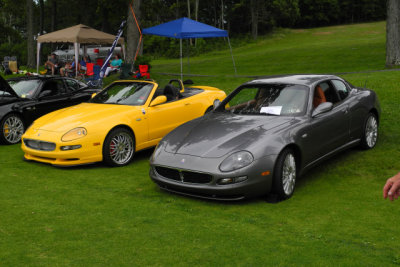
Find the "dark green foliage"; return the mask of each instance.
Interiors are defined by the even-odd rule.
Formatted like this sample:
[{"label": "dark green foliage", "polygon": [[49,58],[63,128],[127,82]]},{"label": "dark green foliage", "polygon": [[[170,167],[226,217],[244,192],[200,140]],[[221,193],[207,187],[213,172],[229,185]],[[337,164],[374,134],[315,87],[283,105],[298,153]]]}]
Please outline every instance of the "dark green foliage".
[{"label": "dark green foliage", "polygon": [[149,56],[145,56],[145,55],[143,56],[138,56],[135,62],[134,66],[136,70],[139,68],[139,65],[148,65],[150,70],[151,66],[151,63],[150,65],[151,59]]},{"label": "dark green foliage", "polygon": [[386,0],[346,0],[342,1],[336,0],[321,0],[317,1],[313,0],[299,0],[299,6],[301,15],[296,26],[299,27],[314,27],[328,25],[374,21],[386,19]]},{"label": "dark green foliage", "polygon": [[[245,42],[252,33],[252,23],[257,23],[257,35],[269,34],[274,28],[285,27],[313,27],[338,24],[383,20],[386,16],[386,0],[251,0],[199,0],[198,21],[220,28],[228,30],[231,37],[244,38]],[[115,35],[122,20],[127,18],[130,0],[87,0],[83,1],[73,0],[49,0],[43,2],[43,29],[45,33],[71,26],[81,23]],[[26,61],[25,51],[26,47],[26,8],[21,1],[9,0],[0,0],[0,45],[0,58],[12,54],[17,55],[25,65]],[[139,22],[142,29],[182,17],[188,17],[188,0],[142,0]],[[149,36],[145,36],[144,47],[144,52],[150,54],[154,57],[179,57],[179,40]],[[192,41],[189,49],[184,47],[184,54],[196,55],[213,50],[217,50],[226,47],[225,40],[206,39],[202,40]],[[34,7],[34,33],[40,33],[40,1],[33,1]],[[41,63],[48,53],[61,45],[45,45]],[[190,0],[191,19],[195,19],[194,0]],[[252,4],[253,10],[257,10],[257,18],[254,22],[251,18]],[[55,20],[52,24],[53,10],[53,3],[56,3]]]}]

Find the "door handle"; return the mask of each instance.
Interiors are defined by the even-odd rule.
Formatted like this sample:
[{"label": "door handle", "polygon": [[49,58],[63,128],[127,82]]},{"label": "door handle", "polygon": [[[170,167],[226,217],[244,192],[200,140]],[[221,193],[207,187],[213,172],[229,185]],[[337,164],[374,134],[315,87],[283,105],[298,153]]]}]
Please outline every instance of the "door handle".
[{"label": "door handle", "polygon": [[185,103],[185,106],[187,106],[191,104],[192,103]]}]

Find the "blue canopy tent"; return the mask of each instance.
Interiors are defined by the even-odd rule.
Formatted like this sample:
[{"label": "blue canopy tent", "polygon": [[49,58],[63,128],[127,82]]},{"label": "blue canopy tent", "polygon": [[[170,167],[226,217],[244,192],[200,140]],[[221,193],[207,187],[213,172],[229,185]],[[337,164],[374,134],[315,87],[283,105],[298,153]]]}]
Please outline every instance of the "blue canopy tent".
[{"label": "blue canopy tent", "polygon": [[182,52],[182,39],[199,38],[226,37],[227,37],[228,42],[233,63],[235,74],[237,73],[235,63],[229,38],[227,31],[213,27],[209,25],[192,20],[188,18],[184,17],[179,19],[161,24],[153,27],[147,28],[142,31],[143,34],[160,36],[180,39],[180,52],[181,74],[181,79],[183,79]]}]

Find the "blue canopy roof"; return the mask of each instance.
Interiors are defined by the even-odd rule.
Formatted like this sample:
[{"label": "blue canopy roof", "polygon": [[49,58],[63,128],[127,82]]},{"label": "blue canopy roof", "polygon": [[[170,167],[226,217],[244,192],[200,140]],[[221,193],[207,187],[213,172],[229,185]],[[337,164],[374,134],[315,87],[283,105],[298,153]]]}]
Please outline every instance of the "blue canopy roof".
[{"label": "blue canopy roof", "polygon": [[149,28],[143,29],[143,34],[151,35],[155,35],[180,39],[197,38],[224,37],[227,37],[228,35],[227,31],[213,27],[209,25],[192,20],[188,18],[184,17],[173,21],[168,22]]}]

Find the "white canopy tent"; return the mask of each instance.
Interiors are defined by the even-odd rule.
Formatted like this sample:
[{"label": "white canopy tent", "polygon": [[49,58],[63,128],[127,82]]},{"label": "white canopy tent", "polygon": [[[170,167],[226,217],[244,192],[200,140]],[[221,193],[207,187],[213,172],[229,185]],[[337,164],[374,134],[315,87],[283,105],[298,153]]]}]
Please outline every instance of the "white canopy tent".
[{"label": "white canopy tent", "polygon": [[[111,45],[115,41],[115,36],[107,33],[102,32],[82,24],[74,26],[39,36],[37,39],[37,72],[39,72],[40,58],[40,51],[42,43],[74,43],[75,59],[76,72],[78,68],[78,64],[80,45],[96,44],[98,45],[107,44]],[[124,39],[120,38],[118,41],[122,48],[123,57],[125,58],[125,54]]]}]

